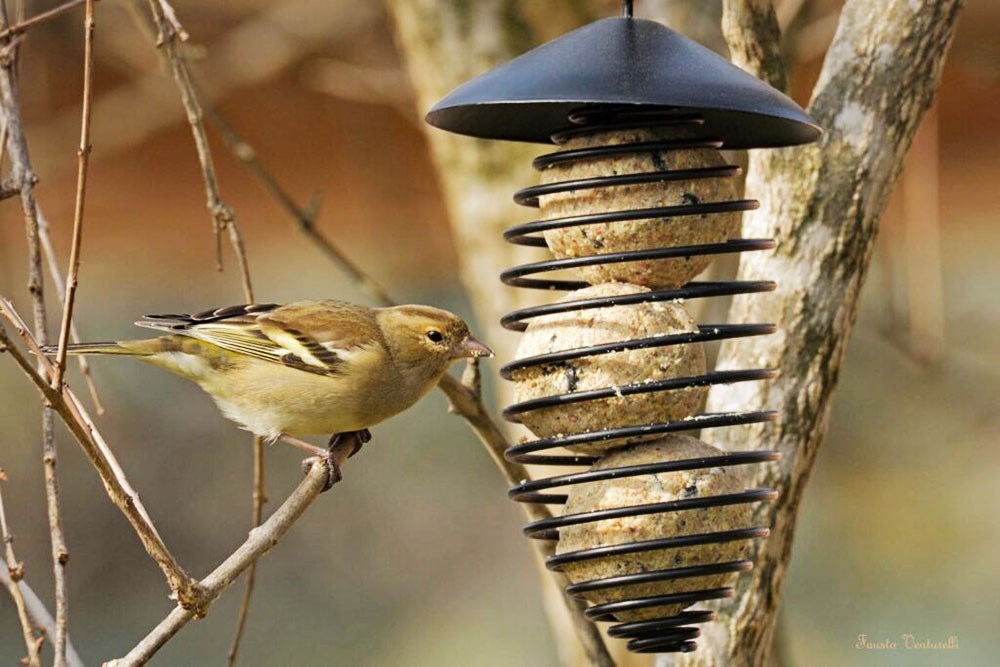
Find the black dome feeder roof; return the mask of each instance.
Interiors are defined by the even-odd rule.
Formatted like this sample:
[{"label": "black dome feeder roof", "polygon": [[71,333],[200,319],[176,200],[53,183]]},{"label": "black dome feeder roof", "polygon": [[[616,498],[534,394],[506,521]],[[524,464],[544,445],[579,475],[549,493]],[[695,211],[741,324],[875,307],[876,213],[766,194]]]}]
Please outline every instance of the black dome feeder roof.
[{"label": "black dome feeder roof", "polygon": [[430,110],[425,119],[434,127],[482,138],[551,143],[551,134],[569,127],[568,115],[583,108],[619,107],[623,105],[670,107],[701,113],[706,133],[724,140],[726,148],[775,147],[813,142],[823,133],[815,121],[788,97],[690,39],[654,21],[631,18],[606,18],[582,27],[518,57],[456,88]]}]

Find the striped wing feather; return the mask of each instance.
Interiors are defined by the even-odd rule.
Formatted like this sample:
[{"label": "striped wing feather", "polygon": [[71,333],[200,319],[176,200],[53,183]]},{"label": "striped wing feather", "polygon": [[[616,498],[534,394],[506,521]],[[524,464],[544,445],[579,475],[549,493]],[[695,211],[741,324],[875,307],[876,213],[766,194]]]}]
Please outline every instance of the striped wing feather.
[{"label": "striped wing feather", "polygon": [[188,336],[211,343],[225,349],[265,361],[283,364],[305,371],[327,375],[338,375],[345,360],[337,353],[381,341],[380,332],[367,308],[337,301],[312,302],[298,302],[282,306],[275,304],[255,304],[231,306],[189,315],[148,315],[136,325],[143,327]]}]

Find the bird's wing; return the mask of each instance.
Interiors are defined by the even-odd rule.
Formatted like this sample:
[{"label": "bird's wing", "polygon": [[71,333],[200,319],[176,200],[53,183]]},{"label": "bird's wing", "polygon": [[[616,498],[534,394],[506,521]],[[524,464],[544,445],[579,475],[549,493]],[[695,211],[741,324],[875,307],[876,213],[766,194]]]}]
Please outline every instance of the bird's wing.
[{"label": "bird's wing", "polygon": [[354,350],[378,342],[372,332],[379,332],[366,308],[340,302],[325,301],[321,302],[301,302],[280,306],[276,304],[253,304],[227,307],[189,315],[150,315],[135,324],[144,327],[192,337],[240,354],[318,374],[335,375],[342,372],[346,357]]}]

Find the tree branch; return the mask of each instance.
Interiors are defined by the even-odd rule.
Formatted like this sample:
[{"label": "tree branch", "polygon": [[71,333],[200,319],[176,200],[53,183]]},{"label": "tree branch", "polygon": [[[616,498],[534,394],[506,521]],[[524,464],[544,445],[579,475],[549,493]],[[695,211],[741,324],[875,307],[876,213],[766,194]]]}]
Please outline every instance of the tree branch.
[{"label": "tree branch", "polygon": [[17,23],[8,27],[5,26],[0,32],[0,42],[4,41],[11,37],[23,34],[27,30],[39,24],[52,19],[67,11],[87,2],[89,0],[71,0],[63,4],[43,12],[29,19]]},{"label": "tree branch", "polygon": [[205,185],[207,207],[213,219],[213,229],[216,239],[216,256],[218,268],[222,269],[221,232],[227,231],[236,256],[248,302],[252,302],[252,286],[244,244],[233,209],[221,198],[213,160],[202,119],[203,113],[186,63],[178,47],[178,40],[187,37],[166,0],[149,0],[149,5],[158,34],[157,41],[159,51],[177,84],[196,147]]},{"label": "tree branch", "polygon": [[[56,636],[56,622],[42,601],[26,582],[22,579],[16,583],[22,594],[27,612],[33,624],[43,630],[47,636]],[[67,636],[67,644],[66,657],[68,667],[84,667],[83,662],[76,650],[71,639]],[[0,584],[6,587],[10,586],[12,582],[10,575],[6,568],[0,566]]]},{"label": "tree branch", "polygon": [[[157,44],[160,53],[176,81],[191,129],[200,164],[207,197],[207,206],[213,218],[213,226],[216,238],[216,259],[221,271],[222,263],[220,233],[225,229],[238,262],[246,304],[255,301],[244,241],[238,226],[234,210],[222,199],[203,121],[202,105],[186,61],[178,48],[177,40],[187,40],[187,35],[167,0],[148,0],[157,34]],[[255,475],[252,496],[252,528],[260,524],[264,502],[263,440],[255,436],[253,443]],[[250,565],[244,595],[238,616],[236,633],[228,657],[228,664],[234,665],[244,629],[256,578],[256,560]]]},{"label": "tree branch", "polygon": [[[287,531],[326,488],[333,473],[326,461],[320,458],[311,460],[311,466],[305,477],[299,485],[266,522],[251,531],[246,541],[198,584],[206,593],[205,603],[197,615],[204,615],[211,604],[239,575],[275,546]],[[105,663],[106,667],[123,667],[143,664],[162,646],[196,615],[194,610],[178,606],[123,658]],[[342,438],[330,453],[339,468],[355,448],[354,438]],[[337,477],[333,477],[334,482],[339,481]]]},{"label": "tree branch", "polygon": [[934,96],[962,2],[958,0],[848,0],[835,39],[826,59],[808,111],[828,132],[818,144],[781,150],[752,152],[746,190],[762,207],[744,218],[745,237],[777,236],[778,246],[774,251],[742,255],[739,276],[740,280],[776,279],[780,289],[766,299],[736,297],[731,313],[731,322],[780,322],[780,334],[724,344],[717,368],[745,367],[749,361],[783,369],[776,379],[711,388],[708,411],[780,409],[778,422],[710,432],[714,444],[730,451],[759,446],[775,447],[784,455],[779,465],[758,468],[750,485],[776,487],[780,498],[759,510],[758,520],[773,527],[770,539],[753,546],[755,567],[735,605],[720,608],[721,621],[704,626],[702,648],[691,655],[664,660],[663,665],[769,665],[780,596],[790,556],[796,516],[815,456],[825,434],[833,393],[857,310],[859,293],[867,271],[879,219],[917,127]]},{"label": "tree branch", "polygon": [[78,169],[70,257],[64,298],[62,320],[58,340],[58,347],[54,367],[52,386],[57,389],[61,386],[65,369],[68,343],[78,279],[84,208],[86,195],[87,171],[91,150],[90,129],[93,75],[94,0],[86,0],[84,26],[85,41],[84,58],[84,74],[80,141],[78,151]]},{"label": "tree branch", "polygon": [[[6,148],[11,160],[10,178],[19,190],[24,221],[28,253],[28,288],[32,298],[35,336],[42,345],[47,344],[48,326],[44,295],[44,278],[42,268],[38,210],[34,190],[37,180],[32,168],[20,112],[20,101],[15,69],[17,35],[12,35],[0,41],[0,101],[5,122]],[[42,448],[47,514],[50,536],[56,605],[55,666],[65,666],[65,649],[68,619],[68,605],[65,568],[69,556],[61,523],[58,482],[56,469],[57,459],[52,411],[43,404],[42,411]],[[6,1],[0,4],[0,27],[7,28],[8,22]],[[37,371],[43,378],[50,377],[45,361],[39,358]]]},{"label": "tree branch", "polygon": [[288,192],[276,180],[264,166],[253,147],[241,137],[215,109],[210,106],[204,111],[229,150],[251,173],[287,212],[295,223],[298,230],[304,234],[332,261],[348,274],[351,279],[370,297],[381,305],[394,305],[393,299],[372,277],[368,275],[323,233],[316,227],[315,223],[318,212],[318,199],[311,202],[309,206],[303,207],[299,206]]},{"label": "tree branch", "polygon": [[[65,300],[66,286],[59,265],[49,232],[49,225],[41,207],[37,205],[38,232],[44,258],[46,262],[50,277],[56,289],[56,294],[60,300]],[[98,415],[103,415],[105,411],[92,376],[89,364],[85,355],[77,355],[78,366],[86,384],[92,402]],[[75,322],[70,320],[70,335],[74,343],[81,343],[81,338]]]},{"label": "tree branch", "polygon": [[172,591],[182,605],[197,610],[205,599],[197,583],[189,577],[167,548],[141,503],[137,494],[131,487],[105,441],[71,389],[64,384],[61,392],[53,389],[47,381],[51,368],[40,347],[10,303],[0,297],[0,313],[10,322],[44,369],[41,373],[34,369],[27,357],[9,339],[4,328],[0,325],[0,352],[7,352],[35,385],[48,405],[55,410],[80,445],[100,476],[110,499],[120,509],[134,529],[147,552],[162,570]]},{"label": "tree branch", "polygon": [[[89,156],[91,151],[90,136],[90,127],[93,74],[94,0],[86,0],[84,27],[84,73],[80,144],[78,150],[78,169],[70,256],[56,358],[51,376],[51,387],[57,391],[61,390],[66,362],[67,347],[72,321],[80,261],[80,253]],[[53,445],[51,457],[46,455],[46,487],[48,500],[50,532],[55,573],[56,631],[54,645],[54,667],[66,667],[66,647],[68,632],[68,603],[65,579],[65,565],[68,559],[59,511],[57,479],[55,473],[55,450]]]},{"label": "tree branch", "polygon": [[24,576],[24,570],[23,563],[18,562],[13,551],[13,538],[8,528],[5,509],[2,494],[2,484],[7,478],[2,468],[0,468],[0,537],[4,544],[4,554],[6,570],[8,575],[4,581],[15,604],[22,631],[27,653],[26,661],[29,667],[40,667],[40,649],[44,640],[43,636],[37,636],[32,626],[24,596],[18,584]]},{"label": "tree branch", "polygon": [[[255,528],[261,524],[263,511],[263,506],[266,502],[264,479],[265,472],[264,463],[264,440],[259,436],[254,436],[253,443],[254,475],[252,501],[251,528]],[[239,649],[245,628],[255,584],[257,565],[257,561],[253,561],[248,569],[243,596],[238,614],[237,625],[233,640],[227,658],[227,664],[231,667],[236,664]]]}]

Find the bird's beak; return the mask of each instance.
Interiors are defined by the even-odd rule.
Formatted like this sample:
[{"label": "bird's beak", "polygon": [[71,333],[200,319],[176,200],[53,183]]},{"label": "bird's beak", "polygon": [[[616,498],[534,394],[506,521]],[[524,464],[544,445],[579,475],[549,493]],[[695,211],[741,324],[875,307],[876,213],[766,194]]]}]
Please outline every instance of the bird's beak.
[{"label": "bird's beak", "polygon": [[460,341],[455,347],[452,354],[456,358],[464,358],[493,357],[494,354],[492,350],[470,334]]}]

